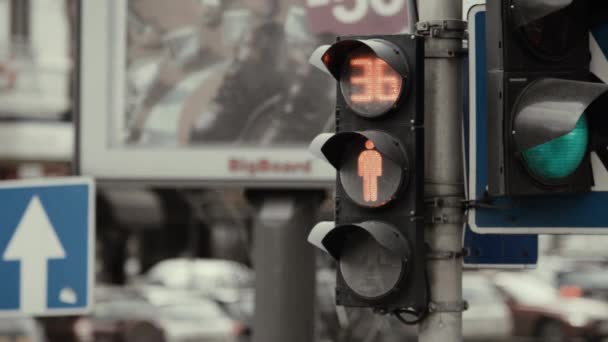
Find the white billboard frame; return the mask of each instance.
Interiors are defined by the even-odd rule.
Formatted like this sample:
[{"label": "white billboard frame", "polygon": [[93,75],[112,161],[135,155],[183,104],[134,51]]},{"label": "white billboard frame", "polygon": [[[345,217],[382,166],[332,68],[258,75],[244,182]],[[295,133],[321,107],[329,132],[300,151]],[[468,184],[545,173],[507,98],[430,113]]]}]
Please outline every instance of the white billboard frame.
[{"label": "white billboard frame", "polygon": [[[326,163],[317,159],[307,151],[306,146],[288,147],[237,147],[228,145],[214,145],[206,147],[145,148],[124,146],[112,146],[110,139],[112,117],[115,124],[125,101],[127,0],[80,0],[80,10],[79,55],[76,124],[77,128],[76,167],[80,174],[94,177],[101,182],[141,182],[149,184],[191,184],[211,186],[283,187],[300,188],[322,188],[331,186],[335,180],[335,171]],[[332,109],[328,107],[328,116]]]}]

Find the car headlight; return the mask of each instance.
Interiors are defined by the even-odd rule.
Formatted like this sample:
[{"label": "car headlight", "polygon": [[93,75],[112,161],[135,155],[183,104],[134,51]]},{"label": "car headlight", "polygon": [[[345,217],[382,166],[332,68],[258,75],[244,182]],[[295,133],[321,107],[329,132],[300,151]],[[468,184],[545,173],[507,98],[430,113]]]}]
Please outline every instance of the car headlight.
[{"label": "car headlight", "polygon": [[590,323],[591,319],[589,316],[583,313],[578,313],[574,312],[576,313],[570,313],[567,317],[567,319],[568,323],[574,327],[583,327]]}]

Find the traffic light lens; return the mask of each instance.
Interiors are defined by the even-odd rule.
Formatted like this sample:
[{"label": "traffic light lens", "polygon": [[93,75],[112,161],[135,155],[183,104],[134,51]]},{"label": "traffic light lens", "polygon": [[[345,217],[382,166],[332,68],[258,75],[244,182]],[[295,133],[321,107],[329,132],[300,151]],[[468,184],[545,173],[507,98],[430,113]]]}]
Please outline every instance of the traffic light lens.
[{"label": "traffic light lens", "polygon": [[359,49],[350,55],[342,69],[342,74],[340,78],[340,84],[342,92],[349,106],[359,114],[365,117],[377,117],[382,115],[392,108],[399,99],[402,92],[402,76],[383,60],[367,49]]},{"label": "traffic light lens", "polygon": [[586,116],[582,115],[574,130],[563,136],[525,151],[522,153],[524,161],[532,174],[542,179],[551,180],[557,180],[565,178],[573,174],[578,168],[584,159],[587,152],[589,137],[589,131]]},{"label": "traffic light lens", "polygon": [[347,286],[359,296],[370,299],[383,297],[387,295],[396,288],[406,271],[405,262],[397,255],[392,253],[377,243],[369,234],[361,232],[353,232],[350,237],[348,243],[344,245],[339,262],[339,267]]},{"label": "traffic light lens", "polygon": [[407,176],[407,172],[399,165],[380,152],[374,142],[370,140],[364,141],[353,141],[351,145],[344,155],[343,160],[343,164],[339,171],[340,180],[346,193],[351,200],[361,206],[372,208],[376,208],[384,206],[395,198],[404,181]]},{"label": "traffic light lens", "polygon": [[568,6],[556,12],[552,13],[537,20],[524,25],[520,29],[524,39],[533,53],[544,59],[553,60],[558,60],[564,58],[572,52],[573,47],[577,47],[577,41],[581,38],[580,26],[580,18],[576,9],[572,6]]}]

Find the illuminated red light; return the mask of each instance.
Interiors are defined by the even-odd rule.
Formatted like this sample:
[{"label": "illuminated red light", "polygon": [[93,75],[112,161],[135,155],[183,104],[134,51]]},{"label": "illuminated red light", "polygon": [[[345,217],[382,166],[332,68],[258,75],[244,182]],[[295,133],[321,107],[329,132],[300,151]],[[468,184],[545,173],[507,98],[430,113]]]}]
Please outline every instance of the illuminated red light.
[{"label": "illuminated red light", "polygon": [[382,176],[383,172],[382,163],[382,155],[375,149],[375,145],[371,140],[367,140],[365,144],[366,149],[359,154],[358,161],[358,176],[362,178],[362,187],[363,198],[365,202],[376,202],[378,199],[378,178]]},{"label": "illuminated red light", "polygon": [[323,63],[326,65],[328,65],[330,61],[330,56],[328,54],[324,54],[322,58],[323,59]]},{"label": "illuminated red light", "polygon": [[360,72],[351,72],[350,82],[354,85],[359,87],[357,92],[351,93],[351,102],[356,103],[385,102],[395,103],[398,99],[401,91],[401,77],[382,59],[375,57],[359,57],[350,60],[350,66],[354,69],[360,69]]},{"label": "illuminated red light", "polygon": [[560,287],[560,296],[566,298],[579,298],[583,296],[583,292],[581,288],[576,286],[569,286],[565,285]]},{"label": "illuminated red light", "polygon": [[380,59],[377,59],[375,64],[376,72],[376,89],[375,98],[378,100],[388,102],[396,102],[399,96],[401,89],[401,78],[386,62]]},{"label": "illuminated red light", "polygon": [[350,61],[351,68],[361,68],[362,71],[359,76],[352,75],[350,80],[353,85],[361,86],[360,92],[351,94],[351,101],[358,103],[362,103],[373,102],[375,90],[374,69],[374,61],[370,58],[355,58]]}]

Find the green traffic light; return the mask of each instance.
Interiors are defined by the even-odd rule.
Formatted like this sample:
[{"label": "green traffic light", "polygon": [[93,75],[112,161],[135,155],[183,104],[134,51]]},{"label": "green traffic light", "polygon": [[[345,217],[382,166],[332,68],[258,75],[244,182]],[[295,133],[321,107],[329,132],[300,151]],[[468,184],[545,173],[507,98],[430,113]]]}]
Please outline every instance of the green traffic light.
[{"label": "green traffic light", "polygon": [[528,168],[534,175],[543,179],[552,180],[558,180],[569,176],[575,172],[586,156],[589,139],[589,131],[586,116],[582,115],[575,128],[569,133],[558,138],[532,148],[523,152],[523,158]]}]

